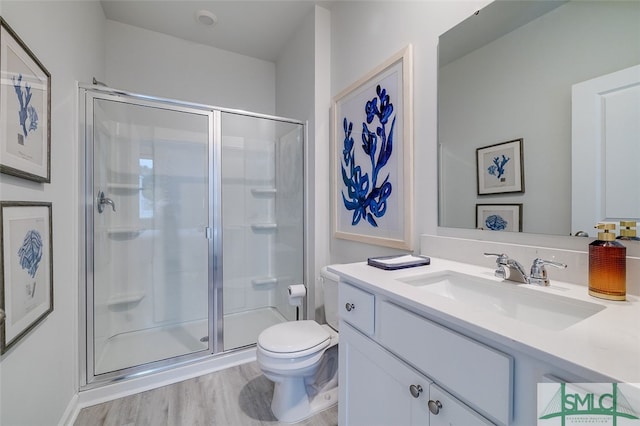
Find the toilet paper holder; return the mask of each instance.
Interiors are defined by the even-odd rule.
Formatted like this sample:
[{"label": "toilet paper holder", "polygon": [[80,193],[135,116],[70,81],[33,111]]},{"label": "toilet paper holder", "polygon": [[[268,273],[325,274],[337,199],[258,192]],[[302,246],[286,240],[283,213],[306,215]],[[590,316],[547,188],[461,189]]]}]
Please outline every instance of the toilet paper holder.
[{"label": "toilet paper holder", "polygon": [[306,286],[303,284],[297,284],[293,285],[289,285],[287,289],[288,291],[288,298],[290,306],[296,306],[296,320],[299,320],[300,314],[300,308],[303,304],[303,301],[306,296]]},{"label": "toilet paper holder", "polygon": [[302,284],[297,284],[293,285],[288,285],[288,294],[289,304],[293,306],[298,306],[302,305],[303,300],[306,295],[306,286]]}]

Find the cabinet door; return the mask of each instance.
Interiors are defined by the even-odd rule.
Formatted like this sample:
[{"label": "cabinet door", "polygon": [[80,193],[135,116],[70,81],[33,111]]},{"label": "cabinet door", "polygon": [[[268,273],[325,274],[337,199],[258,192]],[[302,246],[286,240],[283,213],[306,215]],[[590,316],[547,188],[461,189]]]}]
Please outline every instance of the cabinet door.
[{"label": "cabinet door", "polygon": [[339,425],[344,426],[352,426],[427,425],[429,420],[428,397],[430,381],[409,367],[377,344],[370,340],[348,325],[343,322],[340,326],[340,338],[339,351],[340,355],[339,382],[340,401],[339,406]]},{"label": "cabinet door", "polygon": [[429,422],[429,426],[484,426],[493,424],[440,388],[432,383],[429,392],[430,399],[429,403],[431,412]]}]

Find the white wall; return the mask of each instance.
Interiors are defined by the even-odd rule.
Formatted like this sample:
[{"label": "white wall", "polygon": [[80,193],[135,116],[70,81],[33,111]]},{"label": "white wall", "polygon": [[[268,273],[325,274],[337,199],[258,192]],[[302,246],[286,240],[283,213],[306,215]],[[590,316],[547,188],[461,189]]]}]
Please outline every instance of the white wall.
[{"label": "white wall", "polygon": [[[329,180],[328,160],[329,156],[329,112],[330,104],[329,95],[330,73],[330,12],[318,6],[306,17],[287,43],[276,63],[276,114],[308,122],[307,130],[305,176],[308,183],[305,196],[307,204],[307,234],[310,238],[306,241],[307,285],[318,278],[321,267],[329,263],[329,233],[328,186],[323,183]],[[321,289],[316,288],[316,292],[310,292],[309,306],[314,307],[322,304]],[[314,318],[313,307],[308,317]]]},{"label": "white wall", "polygon": [[104,55],[102,40],[105,22],[100,4],[96,1],[77,2],[73,1],[63,2],[3,1],[1,11],[4,18],[36,55],[52,75],[51,136],[51,184],[39,184],[6,175],[0,175],[0,199],[5,200],[44,201],[52,202],[54,310],[46,319],[0,359],[0,425],[54,425],[62,418],[66,408],[77,392],[78,376],[78,310],[78,213],[77,104],[77,81],[90,81],[92,76],[103,77]]},{"label": "white wall", "polygon": [[109,20],[107,24],[106,53],[106,73],[105,82],[108,86],[142,94],[267,114],[275,114],[275,64],[262,60],[187,41],[155,32]]},{"label": "white wall", "polygon": [[[489,44],[443,67],[440,77],[441,115],[439,123],[440,141],[446,151],[445,200],[443,208],[443,226],[475,228],[475,203],[523,203],[523,232],[562,235],[571,235],[571,166],[571,86],[576,83],[640,63],[638,17],[640,13],[640,2],[569,2]],[[476,195],[475,148],[524,137],[525,193],[482,197]],[[495,73],[496,66],[506,73]]]},{"label": "white wall", "polygon": [[[437,52],[438,36],[489,2],[486,1],[457,2],[449,1],[407,2],[350,2],[336,2],[331,9],[331,92],[334,96],[411,42],[413,48],[414,157],[414,250],[418,250],[418,235],[425,233],[435,233],[437,226],[437,183],[436,116]],[[393,254],[396,250],[331,238],[331,263],[342,263],[365,260],[371,255]],[[325,183],[319,181],[318,188]]]}]

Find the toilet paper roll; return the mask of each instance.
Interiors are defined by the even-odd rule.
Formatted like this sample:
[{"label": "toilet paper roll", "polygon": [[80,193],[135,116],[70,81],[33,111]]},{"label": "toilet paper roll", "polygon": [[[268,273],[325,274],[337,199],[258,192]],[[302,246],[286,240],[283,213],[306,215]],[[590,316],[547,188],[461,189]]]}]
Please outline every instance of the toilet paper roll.
[{"label": "toilet paper roll", "polygon": [[288,286],[288,294],[289,304],[293,306],[302,306],[303,300],[306,295],[306,287],[302,284],[298,284],[296,285],[292,285]]}]

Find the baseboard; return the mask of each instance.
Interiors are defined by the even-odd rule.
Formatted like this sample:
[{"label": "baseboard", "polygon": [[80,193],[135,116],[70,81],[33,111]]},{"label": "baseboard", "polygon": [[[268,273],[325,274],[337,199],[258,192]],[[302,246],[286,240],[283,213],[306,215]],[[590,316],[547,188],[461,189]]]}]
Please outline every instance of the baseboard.
[{"label": "baseboard", "polygon": [[65,410],[61,419],[58,424],[60,426],[71,426],[74,424],[80,410],[78,394],[74,394]]}]

